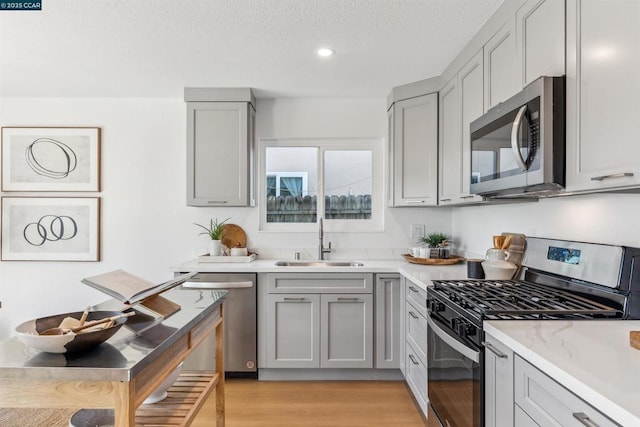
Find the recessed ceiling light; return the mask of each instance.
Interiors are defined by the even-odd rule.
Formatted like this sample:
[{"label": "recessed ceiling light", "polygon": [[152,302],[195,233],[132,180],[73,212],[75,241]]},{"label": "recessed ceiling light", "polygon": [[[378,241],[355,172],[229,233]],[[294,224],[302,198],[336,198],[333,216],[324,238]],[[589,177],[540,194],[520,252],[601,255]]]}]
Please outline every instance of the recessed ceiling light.
[{"label": "recessed ceiling light", "polygon": [[329,57],[335,54],[335,51],[329,48],[318,48],[316,52],[318,56],[323,57]]}]

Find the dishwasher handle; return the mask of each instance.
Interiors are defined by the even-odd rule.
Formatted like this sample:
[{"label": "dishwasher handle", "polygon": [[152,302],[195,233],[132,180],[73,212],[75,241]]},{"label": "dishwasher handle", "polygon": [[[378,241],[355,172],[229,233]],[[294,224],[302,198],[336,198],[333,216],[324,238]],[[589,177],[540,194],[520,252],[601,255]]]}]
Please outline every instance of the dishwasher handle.
[{"label": "dishwasher handle", "polygon": [[193,289],[220,290],[250,288],[254,285],[252,281],[221,282],[203,281],[187,281],[182,284],[182,288]]}]

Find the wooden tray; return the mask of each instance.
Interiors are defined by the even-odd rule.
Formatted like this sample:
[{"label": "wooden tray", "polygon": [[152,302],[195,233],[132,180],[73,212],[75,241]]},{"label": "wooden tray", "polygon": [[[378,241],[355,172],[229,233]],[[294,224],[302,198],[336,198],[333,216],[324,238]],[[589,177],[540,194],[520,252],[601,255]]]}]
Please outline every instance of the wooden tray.
[{"label": "wooden tray", "polygon": [[429,265],[451,265],[456,264],[460,262],[465,261],[465,258],[456,256],[451,256],[447,259],[425,258],[414,257],[409,254],[401,254],[408,262],[416,264]]},{"label": "wooden tray", "polygon": [[221,240],[222,244],[229,248],[242,248],[246,247],[246,235],[244,231],[240,226],[233,224],[226,224],[223,229],[221,235]]}]

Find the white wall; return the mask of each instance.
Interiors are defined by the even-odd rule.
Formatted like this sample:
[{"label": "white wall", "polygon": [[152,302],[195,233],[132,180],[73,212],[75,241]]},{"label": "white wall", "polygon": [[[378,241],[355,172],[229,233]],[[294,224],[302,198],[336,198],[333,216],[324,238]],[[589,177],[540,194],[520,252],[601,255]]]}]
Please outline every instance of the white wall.
[{"label": "white wall", "polygon": [[[0,262],[0,339],[11,336],[13,327],[22,321],[45,315],[78,310],[106,299],[104,295],[80,283],[83,277],[121,268],[153,281],[162,281],[171,277],[170,266],[194,257],[194,251],[206,248],[206,238],[198,235],[194,222],[207,222],[210,217],[227,218],[246,229],[250,248],[257,248],[261,256],[292,257],[296,248],[306,248],[310,256],[315,256],[317,233],[288,233],[258,232],[258,208],[195,208],[186,206],[186,109],[182,99],[82,98],[0,98],[0,126],[97,126],[102,128],[102,193],[81,193],[102,197],[101,223],[102,262]],[[264,99],[257,102],[256,137],[386,137],[386,99]],[[386,209],[384,233],[328,233],[327,237],[337,249],[337,256],[380,257],[391,253],[387,248],[404,248],[413,244],[409,236],[409,223],[425,224],[427,231],[451,232],[451,209],[412,208],[408,209]],[[364,252],[358,248],[370,248]]]},{"label": "white wall", "polygon": [[452,221],[455,240],[459,241],[459,247],[469,255],[478,256],[483,255],[492,244],[491,236],[503,232],[516,232],[531,236],[543,237],[640,247],[640,222],[638,214],[640,210],[640,194],[592,194],[543,199],[538,202],[505,204],[492,206],[477,206],[460,208],[453,210]]}]

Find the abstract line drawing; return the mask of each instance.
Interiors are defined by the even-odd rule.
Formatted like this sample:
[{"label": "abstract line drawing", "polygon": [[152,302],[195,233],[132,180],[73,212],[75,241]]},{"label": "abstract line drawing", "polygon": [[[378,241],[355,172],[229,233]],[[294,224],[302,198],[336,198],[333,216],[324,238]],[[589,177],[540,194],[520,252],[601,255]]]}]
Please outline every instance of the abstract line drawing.
[{"label": "abstract line drawing", "polygon": [[[31,167],[31,169],[39,175],[55,179],[62,179],[68,177],[70,173],[77,169],[77,157],[73,149],[63,142],[50,138],[38,138],[27,147],[25,155],[27,164]],[[58,159],[54,158],[50,166],[46,163],[49,159],[43,155],[41,158],[39,147],[43,145],[53,147],[59,154]],[[58,170],[54,169],[57,165]]]},{"label": "abstract line drawing", "polygon": [[2,197],[1,258],[4,261],[18,260],[41,261],[99,261],[100,199],[88,197],[69,198],[63,197]]},{"label": "abstract line drawing", "polygon": [[72,217],[65,215],[44,215],[36,222],[27,223],[23,231],[23,235],[28,244],[35,246],[41,246],[48,242],[53,242],[73,239],[78,233],[78,227],[77,223]]},{"label": "abstract line drawing", "polygon": [[2,162],[2,191],[83,191],[100,191],[100,141],[101,129],[96,127],[3,127],[1,144]]}]

